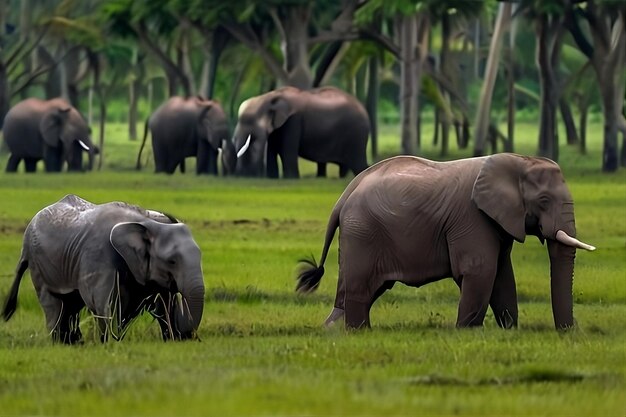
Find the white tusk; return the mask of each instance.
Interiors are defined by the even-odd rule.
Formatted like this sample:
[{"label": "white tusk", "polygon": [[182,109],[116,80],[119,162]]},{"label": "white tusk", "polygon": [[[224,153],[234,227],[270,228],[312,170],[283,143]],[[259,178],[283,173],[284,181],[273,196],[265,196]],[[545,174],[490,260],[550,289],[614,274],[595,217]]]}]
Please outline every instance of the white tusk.
[{"label": "white tusk", "polygon": [[556,240],[566,245],[590,251],[594,251],[596,249],[595,247],[580,241],[570,236],[562,230],[558,230],[556,234]]},{"label": "white tusk", "polygon": [[251,134],[249,134],[245,143],[241,149],[237,152],[237,158],[240,158],[246,152],[250,145],[251,138]]},{"label": "white tusk", "polygon": [[90,149],[88,145],[83,142],[83,141],[79,139],[78,142],[81,147],[86,151],[89,151]]}]

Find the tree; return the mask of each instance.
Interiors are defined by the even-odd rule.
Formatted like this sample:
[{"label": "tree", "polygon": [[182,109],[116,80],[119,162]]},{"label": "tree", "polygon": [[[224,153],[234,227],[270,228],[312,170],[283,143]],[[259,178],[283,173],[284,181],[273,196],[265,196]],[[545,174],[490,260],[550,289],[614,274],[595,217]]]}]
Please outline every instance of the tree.
[{"label": "tree", "polygon": [[484,75],[484,79],[479,97],[474,136],[475,140],[474,156],[482,156],[485,152],[485,145],[488,136],[491,123],[490,115],[491,111],[491,102],[499,64],[501,43],[504,38],[504,34],[510,27],[512,6],[509,2],[500,2],[498,12],[489,50],[489,54]]},{"label": "tree", "polygon": [[192,74],[189,73],[190,27],[187,21],[181,17],[173,14],[168,0],[135,1],[131,0],[114,0],[103,3],[102,13],[108,25],[108,31],[124,38],[134,39],[160,63],[168,81],[169,96],[178,95],[180,86],[184,95],[188,96],[192,95],[194,84],[192,80]]},{"label": "tree", "polygon": [[[594,70],[600,91],[604,121],[602,171],[607,172],[615,172],[620,164],[626,167],[626,121],[624,117],[624,105],[626,50],[626,4],[619,0],[592,0],[585,2],[578,2],[567,10],[565,24],[580,49],[589,59]],[[618,131],[621,131],[623,137],[622,152],[620,156],[618,150]]]},{"label": "tree", "polygon": [[557,112],[561,94],[559,70],[561,48],[563,40],[564,30],[563,24],[565,9],[565,3],[561,0],[540,1],[536,0],[523,0],[520,7],[520,11],[528,19],[534,23],[536,35],[536,62],[539,73],[540,87],[540,118],[538,155],[557,161],[559,154],[557,120]]}]

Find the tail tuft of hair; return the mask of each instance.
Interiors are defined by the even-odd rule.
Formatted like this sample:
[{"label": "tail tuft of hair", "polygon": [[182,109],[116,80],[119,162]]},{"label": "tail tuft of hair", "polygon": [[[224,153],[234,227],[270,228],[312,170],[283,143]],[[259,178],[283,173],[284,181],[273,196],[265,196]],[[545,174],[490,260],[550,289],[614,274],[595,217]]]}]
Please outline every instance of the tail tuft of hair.
[{"label": "tail tuft of hair", "polygon": [[296,281],[297,279],[296,291],[302,293],[310,293],[315,291],[318,287],[322,277],[325,271],[323,265],[319,266],[312,255],[308,258],[300,259],[298,269]]}]

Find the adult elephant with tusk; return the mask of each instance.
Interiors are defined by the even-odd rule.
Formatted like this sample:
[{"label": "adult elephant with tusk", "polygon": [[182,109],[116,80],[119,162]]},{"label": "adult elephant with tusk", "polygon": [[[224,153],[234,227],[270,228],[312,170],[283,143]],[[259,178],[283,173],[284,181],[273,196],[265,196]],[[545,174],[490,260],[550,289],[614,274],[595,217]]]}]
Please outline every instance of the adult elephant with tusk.
[{"label": "adult elephant with tusk", "polygon": [[366,149],[370,127],[369,119],[366,111],[356,98],[336,88],[328,87],[305,91],[292,87],[284,87],[249,99],[242,103],[239,109],[238,120],[232,143],[225,148],[225,166],[234,166],[236,175],[251,176],[262,176],[265,168],[268,177],[276,179],[279,175],[278,158],[281,158],[283,178],[299,178],[298,156],[317,163],[318,167],[317,176],[326,176],[326,163],[337,163],[340,168],[340,176],[344,177],[350,170],[356,175],[367,167]]},{"label": "adult elephant with tusk", "polygon": [[145,125],[144,135],[137,159],[136,168],[141,169],[141,157],[147,137],[148,128],[152,136],[152,148],[155,165],[155,172],[173,174],[178,166],[181,172],[185,172],[185,157],[196,157],[196,174],[218,174],[218,154],[223,142],[230,137],[226,115],[218,102],[198,97],[172,97],[160,106],[150,117]]},{"label": "adult elephant with tusk", "polygon": [[88,169],[92,169],[95,155],[99,152],[98,148],[92,144],[90,137],[90,129],[82,115],[64,99],[58,98],[47,100],[29,98],[18,103],[10,109],[5,118],[3,130],[5,141],[10,152],[10,156],[6,168],[6,172],[16,172],[20,162],[24,160],[26,172],[35,172],[37,162],[43,159],[46,172],[58,172],[62,170],[63,164],[67,163],[68,171],[83,171],[82,155],[85,151],[88,156]]},{"label": "adult elephant with tusk", "polygon": [[335,205],[329,219],[320,265],[308,260],[299,274],[297,289],[306,293],[316,289],[324,272],[323,266],[336,229],[341,228],[339,240],[339,277],[334,307],[325,324],[344,318],[346,327],[358,328],[370,325],[369,312],[374,301],[397,281],[416,287],[451,276],[461,290],[456,323],[458,327],[482,326],[487,309],[490,305],[498,325],[505,328],[518,326],[518,310],[515,280],[510,256],[513,241],[523,242],[527,234],[538,236],[542,243],[546,241],[551,264],[551,294],[554,322],[557,329],[574,327],[572,286],[576,248],[591,250],[596,248],[576,239],[573,201],[559,166],[551,160],[510,154],[497,154],[490,156],[447,162],[435,162],[416,157],[400,156],[382,161],[363,172],[350,183]]},{"label": "adult elephant with tusk", "polygon": [[200,251],[187,226],[164,214],[119,202],[95,205],[74,195],[69,195],[37,213],[26,228],[21,255],[15,278],[2,312],[4,319],[8,320],[16,310],[19,286],[23,274],[29,268],[36,292],[45,314],[47,326],[54,340],[69,344],[80,342],[82,336],[79,326],[79,313],[85,306],[95,315],[103,342],[109,337],[122,338],[130,322],[145,309],[159,321],[163,340],[194,338],[202,317],[204,302],[204,285]]}]

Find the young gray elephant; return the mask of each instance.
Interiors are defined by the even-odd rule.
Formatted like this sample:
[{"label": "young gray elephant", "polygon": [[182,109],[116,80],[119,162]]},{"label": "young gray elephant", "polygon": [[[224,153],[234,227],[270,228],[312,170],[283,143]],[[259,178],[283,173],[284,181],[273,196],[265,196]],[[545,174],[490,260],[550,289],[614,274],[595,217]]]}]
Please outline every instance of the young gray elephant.
[{"label": "young gray elephant", "polygon": [[102,341],[110,336],[119,340],[134,317],[146,310],[158,320],[164,340],[194,338],[203,314],[205,288],[201,264],[201,253],[187,226],[164,214],[119,202],[95,205],[74,195],[69,195],[37,213],[26,228],[21,256],[14,281],[2,313],[6,322],[16,310],[19,285],[24,272],[30,267],[32,281],[46,317],[47,326],[54,340],[69,344],[79,342],[82,336],[79,327],[79,312],[86,306],[96,317]]},{"label": "young gray elephant", "polygon": [[329,218],[320,266],[311,261],[299,275],[298,290],[308,292],[316,289],[324,272],[323,266],[336,229],[340,228],[339,277],[334,308],[327,320],[327,325],[343,317],[347,327],[368,327],[370,307],[378,297],[398,281],[416,287],[451,276],[461,290],[457,321],[457,327],[482,326],[488,306],[492,308],[497,324],[506,328],[517,326],[518,316],[516,287],[510,255],[514,239],[522,243],[527,235],[534,235],[547,244],[551,265],[551,291],[554,322],[557,329],[565,329],[574,325],[572,286],[576,248],[591,250],[596,249],[576,239],[573,202],[559,166],[549,159],[507,154],[497,154],[491,156],[439,163],[416,157],[400,156],[382,161],[358,175],[348,186],[337,202]]}]

